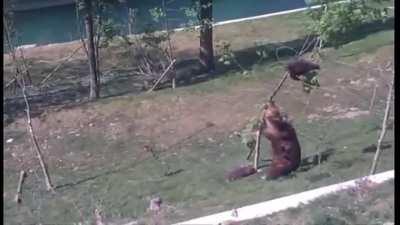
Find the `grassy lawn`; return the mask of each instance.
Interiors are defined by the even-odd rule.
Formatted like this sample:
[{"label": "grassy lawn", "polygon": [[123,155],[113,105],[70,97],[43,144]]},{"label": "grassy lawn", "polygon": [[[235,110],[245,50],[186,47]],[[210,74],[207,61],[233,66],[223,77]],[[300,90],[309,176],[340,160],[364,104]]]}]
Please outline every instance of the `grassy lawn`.
[{"label": "grassy lawn", "polygon": [[394,224],[394,181],[392,180],[369,189],[355,192],[349,190],[318,199],[309,204],[296,208],[292,208],[282,212],[276,213],[270,216],[240,223],[248,225],[260,225],[274,223],[274,224],[323,225],[330,225],[363,224],[367,225],[384,224]]}]

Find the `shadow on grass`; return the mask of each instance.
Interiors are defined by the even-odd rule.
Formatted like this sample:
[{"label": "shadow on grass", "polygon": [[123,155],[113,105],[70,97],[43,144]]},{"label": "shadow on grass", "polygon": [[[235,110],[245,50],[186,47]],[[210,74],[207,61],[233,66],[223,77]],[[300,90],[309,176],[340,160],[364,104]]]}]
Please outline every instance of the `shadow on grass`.
[{"label": "shadow on grass", "polygon": [[[225,76],[227,72],[242,72],[240,66],[249,71],[253,65],[260,63],[266,64],[278,61],[276,54],[276,48],[285,47],[280,49],[278,54],[279,60],[286,60],[291,57],[292,57],[301,50],[307,38],[303,37],[301,38],[285,42],[270,43],[265,45],[261,45],[237,51],[234,52],[236,59],[240,65],[233,63],[226,65],[222,62],[215,61],[216,71],[209,73],[205,73],[201,68],[199,61],[196,59],[185,60],[177,65],[177,82],[184,86],[198,83]],[[394,28],[394,18],[390,18],[384,22],[378,21],[362,25],[350,32],[348,32],[340,36],[342,38],[334,45],[327,42],[324,47],[336,47],[347,44],[354,41],[360,40],[371,34],[381,31],[389,30]],[[256,51],[263,50],[267,53],[267,57],[261,59]],[[161,89],[169,86],[170,85],[159,86]],[[307,48],[305,52],[309,52],[312,48]],[[311,47],[315,41],[309,43]],[[221,58],[219,54],[216,58]],[[309,40],[313,40],[312,36]]]}]

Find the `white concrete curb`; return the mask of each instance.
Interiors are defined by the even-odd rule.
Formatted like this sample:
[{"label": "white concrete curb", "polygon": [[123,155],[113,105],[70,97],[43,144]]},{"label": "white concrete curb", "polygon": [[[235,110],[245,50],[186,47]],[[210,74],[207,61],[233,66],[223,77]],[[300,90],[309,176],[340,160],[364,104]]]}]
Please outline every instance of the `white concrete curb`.
[{"label": "white concrete curb", "polygon": [[[227,24],[242,22],[247,21],[261,19],[276,16],[280,15],[284,15],[299,12],[304,11],[310,9],[316,9],[322,7],[322,5],[316,5],[314,6],[306,7],[289,10],[276,12],[274,13],[265,14],[257,16],[240,18],[238,19],[229,20],[213,23],[213,27],[214,27]],[[338,4],[349,2],[349,0],[342,0],[344,1],[339,1],[335,3]],[[179,28],[173,30],[175,31],[181,31],[188,28],[189,27],[184,27],[186,28]],[[199,29],[199,26],[195,26],[191,28]]]},{"label": "white concrete curb", "polygon": [[393,170],[370,176],[367,176],[345,182],[327,186],[307,191],[292,195],[287,196],[272,200],[251,205],[236,209],[236,216],[232,216],[232,211],[227,211],[178,223],[174,225],[213,225],[221,223],[225,221],[242,221],[266,216],[273,213],[293,207],[297,207],[300,203],[306,204],[319,197],[356,186],[358,182],[367,179],[372,182],[379,183],[392,179],[394,179],[394,170]]}]

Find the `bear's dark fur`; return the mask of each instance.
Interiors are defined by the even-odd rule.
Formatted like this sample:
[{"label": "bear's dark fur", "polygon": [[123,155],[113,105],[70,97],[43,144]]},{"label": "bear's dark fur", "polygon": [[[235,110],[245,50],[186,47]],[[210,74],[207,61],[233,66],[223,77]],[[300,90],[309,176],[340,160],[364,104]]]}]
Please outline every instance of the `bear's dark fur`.
[{"label": "bear's dark fur", "polygon": [[229,181],[233,181],[241,178],[249,176],[256,173],[257,172],[255,168],[251,165],[247,165],[249,166],[240,166],[235,168],[228,172],[225,178]]},{"label": "bear's dark fur", "polygon": [[318,64],[299,58],[297,58],[292,60],[287,64],[286,68],[289,73],[290,77],[295,80],[299,80],[298,76],[302,76],[311,71],[316,69],[320,69],[320,67]]},{"label": "bear's dark fur", "polygon": [[299,167],[301,159],[301,150],[299,142],[295,130],[292,126],[288,121],[283,119],[278,107],[276,106],[274,102],[270,102],[265,106],[264,111],[263,120],[264,124],[263,133],[270,142],[272,151],[272,162],[267,172],[267,178],[274,179],[286,175],[295,170]]}]

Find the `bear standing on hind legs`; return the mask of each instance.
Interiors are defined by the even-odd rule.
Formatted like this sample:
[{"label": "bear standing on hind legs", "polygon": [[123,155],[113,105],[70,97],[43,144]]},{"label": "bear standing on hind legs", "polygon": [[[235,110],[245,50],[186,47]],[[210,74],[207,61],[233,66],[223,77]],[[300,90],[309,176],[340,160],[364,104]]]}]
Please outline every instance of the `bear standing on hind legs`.
[{"label": "bear standing on hind legs", "polygon": [[283,119],[278,107],[277,107],[273,101],[267,103],[264,109],[263,118],[263,128],[262,132],[265,136],[270,142],[272,151],[272,162],[267,172],[267,179],[274,179],[286,175],[295,170],[299,167],[301,159],[301,150],[300,146],[295,130],[292,126],[287,120]]}]

